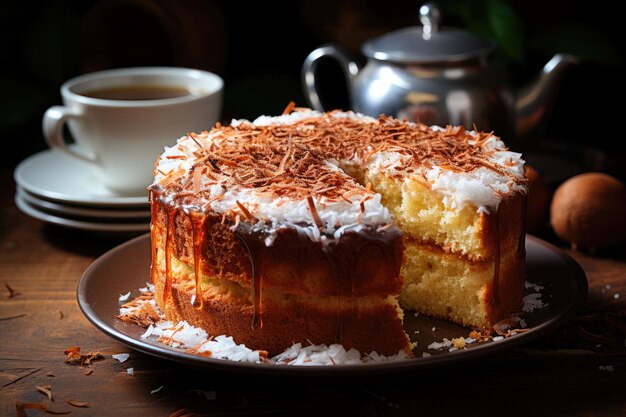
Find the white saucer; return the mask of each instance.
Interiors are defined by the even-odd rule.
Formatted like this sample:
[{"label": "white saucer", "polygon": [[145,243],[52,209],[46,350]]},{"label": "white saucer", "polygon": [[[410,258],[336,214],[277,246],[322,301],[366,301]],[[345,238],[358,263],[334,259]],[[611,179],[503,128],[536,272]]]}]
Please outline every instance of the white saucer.
[{"label": "white saucer", "polygon": [[21,162],[15,170],[14,177],[17,184],[30,193],[51,201],[70,204],[106,207],[146,206],[148,201],[148,191],[141,195],[129,196],[118,194],[108,189],[97,179],[90,166],[81,161],[61,153],[49,149],[30,156]]},{"label": "white saucer", "polygon": [[151,214],[149,210],[144,210],[142,205],[141,209],[109,208],[93,208],[82,206],[76,206],[57,203],[43,199],[25,190],[21,187],[17,185],[16,190],[16,195],[30,205],[37,209],[42,209],[43,211],[57,213],[61,215],[80,216],[84,217],[112,219],[135,219],[138,221],[144,221],[149,220]]},{"label": "white saucer", "polygon": [[95,221],[81,220],[68,218],[47,213],[38,209],[21,198],[16,193],[15,200],[15,204],[23,213],[48,223],[59,225],[71,228],[99,232],[144,232],[149,231],[150,226],[149,221],[134,223],[102,223]]}]

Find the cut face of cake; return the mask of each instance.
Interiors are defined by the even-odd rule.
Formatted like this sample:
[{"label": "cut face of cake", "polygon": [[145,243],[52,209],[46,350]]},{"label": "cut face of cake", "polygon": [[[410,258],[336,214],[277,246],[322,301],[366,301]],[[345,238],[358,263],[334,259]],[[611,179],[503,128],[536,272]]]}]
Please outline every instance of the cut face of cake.
[{"label": "cut face of cake", "polygon": [[413,310],[485,330],[520,307],[524,280],[524,229],[526,186],[521,155],[508,151],[501,140],[491,134],[465,131],[461,128],[441,128],[409,123],[388,117],[372,118],[350,112],[321,113],[301,108],[292,113],[276,117],[261,117],[253,122],[234,120],[230,125],[183,137],[157,159],[154,182],[150,189],[152,213],[152,276],[158,303],[170,320],[184,320],[214,335],[232,335],[236,342],[275,354],[296,342],[340,343],[349,348],[388,355],[411,351],[412,345],[402,326],[403,310]]}]

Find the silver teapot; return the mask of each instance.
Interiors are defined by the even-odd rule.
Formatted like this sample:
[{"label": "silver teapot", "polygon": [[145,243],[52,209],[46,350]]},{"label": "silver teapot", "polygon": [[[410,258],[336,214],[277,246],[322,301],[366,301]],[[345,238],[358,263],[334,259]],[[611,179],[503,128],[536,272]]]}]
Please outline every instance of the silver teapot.
[{"label": "silver teapot", "polygon": [[331,57],[338,61],[346,75],[352,110],[375,117],[384,114],[432,125],[460,125],[485,131],[493,130],[501,136],[517,138],[522,137],[538,125],[553,103],[564,69],[577,62],[574,56],[558,54],[546,63],[536,82],[515,94],[509,86],[505,73],[488,60],[496,49],[495,43],[478,37],[466,31],[439,27],[440,11],[433,3],[427,3],[420,8],[421,27],[411,27],[395,31],[365,42],[360,50],[368,59],[363,69],[342,49],[330,43],[311,52],[304,61],[302,69],[302,81],[305,95],[311,107],[320,111],[325,111],[316,88],[316,71],[320,58]]}]

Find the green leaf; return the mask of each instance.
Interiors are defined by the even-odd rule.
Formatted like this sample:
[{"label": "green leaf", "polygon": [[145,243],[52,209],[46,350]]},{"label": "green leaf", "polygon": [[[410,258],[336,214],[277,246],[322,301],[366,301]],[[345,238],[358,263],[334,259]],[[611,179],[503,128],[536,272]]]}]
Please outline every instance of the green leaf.
[{"label": "green leaf", "polygon": [[517,61],[522,61],[524,55],[523,34],[522,25],[518,17],[510,6],[501,1],[495,0],[489,1],[487,10],[489,23],[493,30],[495,38],[503,52],[509,57]]}]

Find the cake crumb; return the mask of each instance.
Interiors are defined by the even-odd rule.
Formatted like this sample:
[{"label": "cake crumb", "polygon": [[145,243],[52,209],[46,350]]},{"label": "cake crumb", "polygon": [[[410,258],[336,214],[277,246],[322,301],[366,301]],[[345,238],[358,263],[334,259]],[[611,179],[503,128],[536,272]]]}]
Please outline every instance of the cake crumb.
[{"label": "cake crumb", "polygon": [[128,375],[132,375],[130,376],[134,375],[134,368],[131,367],[126,369]]},{"label": "cake crumb", "polygon": [[452,341],[453,346],[457,349],[464,349],[466,344],[466,342],[465,338],[461,337],[457,338],[453,338]]},{"label": "cake crumb", "polygon": [[618,299],[620,298],[620,294],[618,293],[614,294],[613,297],[614,299]]},{"label": "cake crumb", "polygon": [[424,358],[433,356],[430,353],[426,352],[422,352],[422,357]]},{"label": "cake crumb", "polygon": [[431,331],[433,331],[433,333],[436,329],[436,327],[432,327]]},{"label": "cake crumb", "polygon": [[613,372],[614,370],[614,366],[612,365],[601,365],[597,368],[600,370],[603,370],[609,372]]}]

